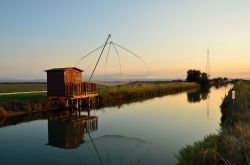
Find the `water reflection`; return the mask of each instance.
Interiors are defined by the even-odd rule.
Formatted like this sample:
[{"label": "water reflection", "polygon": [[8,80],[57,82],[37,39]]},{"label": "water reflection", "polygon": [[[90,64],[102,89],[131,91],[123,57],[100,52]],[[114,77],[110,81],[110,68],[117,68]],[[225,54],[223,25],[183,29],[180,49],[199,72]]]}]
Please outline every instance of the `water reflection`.
[{"label": "water reflection", "polygon": [[190,103],[196,103],[201,101],[202,100],[207,100],[205,99],[209,98],[210,88],[208,87],[206,88],[201,88],[197,90],[193,91],[187,92],[187,101]]},{"label": "water reflection", "polygon": [[[98,130],[98,117],[96,116],[85,115],[81,115],[78,111],[73,111],[73,113],[70,111],[66,111],[65,113],[58,115],[51,115],[48,119],[48,145],[55,147],[66,149],[76,149],[82,153],[89,155],[88,159],[80,159],[87,164],[111,164],[111,162],[115,164],[135,164],[143,160],[146,156],[151,144],[139,138],[125,136],[119,135],[107,135],[92,137],[91,132]],[[88,134],[88,139],[85,140],[85,135]]]},{"label": "water reflection", "polygon": [[82,115],[75,113],[75,115],[72,115],[68,113],[67,114],[59,117],[57,116],[48,119],[48,145],[50,145],[56,147],[67,149],[71,149],[76,148],[81,144],[85,142],[85,134],[98,129],[98,119],[96,116]]},{"label": "water reflection", "polygon": [[207,108],[206,106],[207,112],[207,118],[209,118],[210,110],[210,95],[208,93],[208,99],[207,97],[206,102]]}]

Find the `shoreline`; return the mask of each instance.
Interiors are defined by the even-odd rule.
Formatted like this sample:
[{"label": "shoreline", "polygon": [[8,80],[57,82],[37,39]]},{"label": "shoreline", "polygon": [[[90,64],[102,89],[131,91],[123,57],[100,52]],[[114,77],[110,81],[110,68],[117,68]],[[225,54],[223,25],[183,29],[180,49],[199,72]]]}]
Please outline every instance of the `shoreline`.
[{"label": "shoreline", "polygon": [[[204,140],[198,141],[192,145],[188,145],[181,149],[176,156],[178,163],[176,164],[241,164],[250,164],[250,103],[250,81],[238,81],[225,97],[221,105],[221,111],[222,115],[221,120],[221,130],[216,134],[212,134],[205,137]],[[233,107],[232,98],[232,90],[236,90],[235,108],[235,112],[232,111]]]},{"label": "shoreline", "polygon": [[[159,82],[149,83],[141,82],[139,83],[134,83],[125,85],[109,86],[103,86],[98,88],[100,102],[98,108],[113,106],[121,106],[119,105],[135,102],[157,97],[173,94],[175,94],[194,89],[199,89],[200,87],[197,83],[179,82]],[[59,106],[55,103],[47,100],[43,98],[44,96],[39,100],[9,100],[0,102],[0,119],[1,117],[1,109],[5,110],[5,117],[10,117],[38,112],[50,111],[55,109],[64,108],[63,105],[59,105]],[[95,108],[98,106],[94,106]]]}]

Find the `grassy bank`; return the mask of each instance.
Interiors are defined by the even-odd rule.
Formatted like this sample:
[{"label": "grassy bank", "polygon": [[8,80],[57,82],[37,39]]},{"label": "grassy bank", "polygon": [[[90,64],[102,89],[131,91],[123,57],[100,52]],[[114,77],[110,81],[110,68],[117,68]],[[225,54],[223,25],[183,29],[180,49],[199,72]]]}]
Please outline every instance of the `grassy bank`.
[{"label": "grassy bank", "polygon": [[0,95],[0,102],[7,101],[11,101],[12,99],[12,101],[16,100],[17,101],[34,101],[36,100],[43,101],[47,100],[47,93],[43,92],[39,93],[31,93],[21,94],[5,95]]},{"label": "grassy bank", "polygon": [[202,141],[197,142],[192,145],[189,145],[182,149],[177,156],[178,164],[250,164],[250,81],[238,81],[234,86],[232,90],[236,91],[235,110],[234,114],[232,110],[231,89],[228,94],[224,99],[221,105],[222,118],[221,121],[221,129],[219,133],[215,135],[209,135]]},{"label": "grassy bank", "polygon": [[[39,93],[30,93],[22,94],[4,95],[0,95],[0,113],[5,115],[0,115],[0,117],[7,116],[22,114],[21,112],[25,112],[40,111],[44,110],[45,106],[47,108],[52,107],[52,104],[47,101],[47,94],[43,92]],[[46,91],[47,89],[47,84],[45,83],[0,83],[0,93],[9,93],[20,92],[41,91]]]},{"label": "grassy bank", "polygon": [[47,84],[45,83],[0,83],[0,102],[11,101],[27,101],[42,100],[46,100],[47,98],[47,94],[43,92],[39,93],[31,93],[21,94],[5,95],[1,95],[1,93],[9,93],[22,92],[41,91],[46,91],[47,89]]},{"label": "grassy bank", "polygon": [[181,82],[150,82],[142,83],[138,82],[136,83],[132,83],[124,85],[112,86],[103,86],[99,87],[98,91],[100,95],[101,104],[103,105],[112,104],[112,102],[123,101],[127,101],[141,99],[145,99],[154,97],[159,96],[161,96],[169,94],[173,94],[189,90],[198,88],[200,86],[195,83]]},{"label": "grassy bank", "polygon": [[[100,96],[100,102],[101,106],[107,106],[114,105],[129,102],[160,96],[177,93],[188,90],[197,88],[200,86],[195,83],[179,82],[139,82],[137,83],[132,83],[128,84],[111,86],[107,86],[99,85],[98,88],[98,92]],[[32,94],[24,94],[10,95],[0,96],[0,106],[7,110],[12,111],[41,111],[48,108],[53,106],[53,104],[47,101],[46,93],[34,93]],[[24,84],[8,84],[9,85],[4,87],[6,87],[5,91],[12,92],[21,92],[17,89],[21,89]],[[38,86],[38,89],[34,88],[34,85],[28,84],[27,86],[25,85],[26,90],[28,91],[42,89],[44,89],[44,84],[34,84]],[[31,89],[28,88],[29,85],[31,85]],[[0,84],[0,88],[4,84]],[[4,91],[0,89],[0,93]]]}]

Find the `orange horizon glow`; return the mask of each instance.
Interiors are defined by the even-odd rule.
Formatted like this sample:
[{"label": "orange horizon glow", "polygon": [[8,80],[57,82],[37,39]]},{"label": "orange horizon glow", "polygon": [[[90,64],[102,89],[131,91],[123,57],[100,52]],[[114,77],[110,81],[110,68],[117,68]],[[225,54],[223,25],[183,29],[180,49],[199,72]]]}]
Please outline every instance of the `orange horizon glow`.
[{"label": "orange horizon glow", "polygon": [[[119,2],[89,2],[81,1],[74,3],[62,2],[58,8],[58,3],[50,1],[46,2],[33,2],[29,0],[24,1],[6,2],[0,2],[0,6],[2,26],[0,26],[0,58],[0,78],[45,79],[46,75],[42,70],[53,68],[74,66],[77,60],[104,43],[107,37],[111,32],[111,40],[131,50],[143,58],[149,68],[151,73],[150,77],[167,78],[173,79],[178,78],[185,79],[187,70],[190,69],[196,69],[206,72],[206,52],[208,48],[210,52],[210,68],[211,77],[246,78],[250,78],[250,49],[249,45],[250,41],[250,35],[249,31],[250,27],[250,1],[239,1],[229,0],[201,2],[197,1],[187,2],[183,0],[181,2],[173,1],[153,1],[137,2],[133,1]],[[122,66],[125,71],[132,73],[137,72],[141,72],[145,69],[135,57],[127,54],[123,51],[119,50],[123,62]],[[111,72],[119,70],[117,55],[113,49],[113,58],[110,62],[110,68]],[[93,56],[89,63],[76,66],[85,70],[88,64],[93,65],[99,55],[100,51]],[[95,72],[101,74],[103,71],[106,51],[102,60],[102,66]],[[93,6],[97,12],[93,12]]]}]

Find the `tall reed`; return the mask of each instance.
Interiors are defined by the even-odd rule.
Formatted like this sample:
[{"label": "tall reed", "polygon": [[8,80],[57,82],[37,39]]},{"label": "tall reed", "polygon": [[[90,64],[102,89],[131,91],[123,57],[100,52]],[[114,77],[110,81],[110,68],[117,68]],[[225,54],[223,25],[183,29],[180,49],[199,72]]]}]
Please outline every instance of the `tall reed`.
[{"label": "tall reed", "polygon": [[[225,97],[221,105],[222,118],[221,119],[221,129],[217,135],[209,135],[202,141],[197,142],[192,145],[189,145],[180,150],[176,157],[178,160],[178,164],[224,164],[228,165],[235,164],[250,164],[250,81],[238,81],[234,86],[228,93]],[[232,90],[236,90],[235,109],[233,113]]]}]

